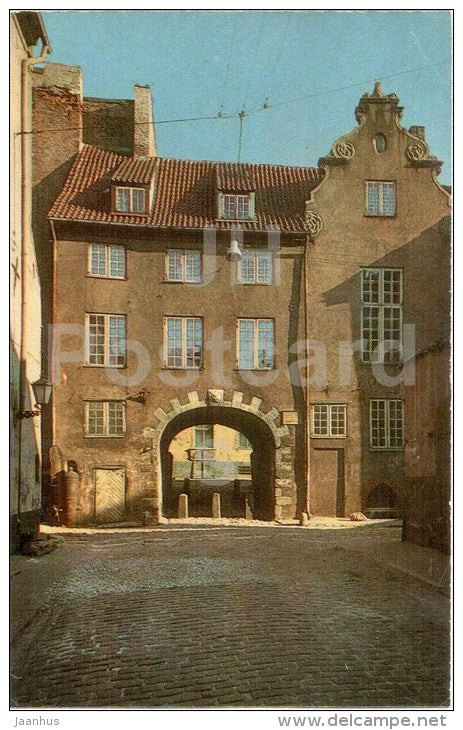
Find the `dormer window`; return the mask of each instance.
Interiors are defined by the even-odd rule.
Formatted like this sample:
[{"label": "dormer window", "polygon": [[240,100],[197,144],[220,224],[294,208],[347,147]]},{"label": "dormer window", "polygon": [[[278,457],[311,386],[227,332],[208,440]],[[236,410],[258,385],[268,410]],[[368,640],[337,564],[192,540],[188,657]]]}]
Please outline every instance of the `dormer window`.
[{"label": "dormer window", "polygon": [[117,186],[115,189],[115,210],[118,212],[146,214],[146,192],[145,188],[135,187],[123,187]]},{"label": "dormer window", "polygon": [[246,194],[219,193],[219,218],[227,220],[250,220],[254,218],[254,193]]}]

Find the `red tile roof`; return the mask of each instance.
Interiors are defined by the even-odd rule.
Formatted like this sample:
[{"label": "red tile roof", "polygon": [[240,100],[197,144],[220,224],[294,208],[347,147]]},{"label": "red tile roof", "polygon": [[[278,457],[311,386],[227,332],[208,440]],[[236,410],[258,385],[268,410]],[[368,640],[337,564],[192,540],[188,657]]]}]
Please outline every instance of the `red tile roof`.
[{"label": "red tile roof", "polygon": [[[164,228],[202,228],[210,225],[224,230],[237,226],[245,230],[266,230],[273,227],[290,232],[305,231],[305,202],[308,198],[310,190],[316,186],[323,174],[322,169],[245,163],[239,164],[159,158],[129,158],[89,145],[84,145],[82,151],[75,159],[62,190],[51,207],[48,217],[58,219],[125,223]],[[240,180],[249,185],[251,180],[254,187],[256,216],[254,220],[241,222],[217,220],[217,174],[230,178],[237,184]],[[148,216],[113,212],[110,208],[110,187],[112,181],[141,182],[154,171],[154,207]]]},{"label": "red tile roof", "polygon": [[250,192],[255,190],[256,184],[253,178],[251,171],[247,169],[245,165],[238,163],[223,162],[217,163],[216,167],[217,189],[224,191]]},{"label": "red tile roof", "polygon": [[121,183],[129,183],[150,184],[155,166],[155,158],[147,157],[136,157],[134,158],[125,158],[113,174],[111,181]]}]

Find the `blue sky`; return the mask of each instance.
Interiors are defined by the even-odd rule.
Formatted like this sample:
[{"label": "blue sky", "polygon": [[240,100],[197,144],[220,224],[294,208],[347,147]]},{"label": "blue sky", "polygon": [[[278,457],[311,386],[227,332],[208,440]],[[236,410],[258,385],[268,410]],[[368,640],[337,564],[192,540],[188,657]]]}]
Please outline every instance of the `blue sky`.
[{"label": "blue sky", "polygon": [[[425,125],[430,151],[445,162],[440,181],[450,183],[451,121],[451,15],[446,11],[310,11],[272,12],[128,11],[60,12],[42,12],[53,49],[50,61],[80,65],[84,73],[84,95],[108,98],[133,98],[134,83],[151,84],[156,120],[216,115],[222,104],[225,114],[260,108],[266,99],[277,106],[244,117],[241,160],[290,165],[316,165],[319,157],[328,152],[333,140],[355,126],[354,109],[362,92],[373,90],[373,80],[394,74],[401,74],[383,81],[384,92],[396,91],[404,108],[403,126]],[[196,159],[236,160],[238,152],[239,120],[216,119],[203,121],[157,125],[158,155]],[[309,99],[287,104],[280,102],[312,95]],[[402,72],[434,64],[441,64],[408,73]],[[330,93],[325,92],[355,84],[360,85]]]}]

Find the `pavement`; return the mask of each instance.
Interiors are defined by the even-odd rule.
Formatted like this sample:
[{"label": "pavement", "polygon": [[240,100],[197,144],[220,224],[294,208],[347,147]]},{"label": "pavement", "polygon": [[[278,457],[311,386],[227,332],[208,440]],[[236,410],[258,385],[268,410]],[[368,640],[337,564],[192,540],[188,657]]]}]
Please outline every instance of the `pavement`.
[{"label": "pavement", "polygon": [[40,558],[12,555],[11,576],[11,686],[12,708],[223,708],[304,707],[308,708],[449,707],[449,574],[448,555],[401,541],[400,524],[390,521],[355,522],[319,519],[304,527],[288,524],[171,520],[169,524],[148,528],[45,528],[59,540],[58,549]]}]

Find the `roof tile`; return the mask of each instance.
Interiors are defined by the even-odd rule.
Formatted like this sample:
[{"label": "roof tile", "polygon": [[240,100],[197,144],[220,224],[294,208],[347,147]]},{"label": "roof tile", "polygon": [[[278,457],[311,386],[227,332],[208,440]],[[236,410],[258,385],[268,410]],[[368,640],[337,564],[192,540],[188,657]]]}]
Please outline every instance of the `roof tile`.
[{"label": "roof tile", "polygon": [[[162,158],[130,158],[89,145],[84,145],[81,153],[77,155],[62,189],[49,211],[49,217],[59,219],[126,223],[145,226],[169,228],[201,228],[213,225],[222,230],[238,226],[243,229],[265,231],[272,227],[288,232],[305,231],[305,204],[311,191],[318,183],[323,175],[321,168],[297,167],[242,163],[223,163]],[[148,216],[113,212],[110,208],[109,188],[112,182],[149,183],[154,172],[155,194],[153,208]],[[216,202],[218,188],[245,191],[254,190],[256,215],[255,220],[234,222],[218,220]]]}]

